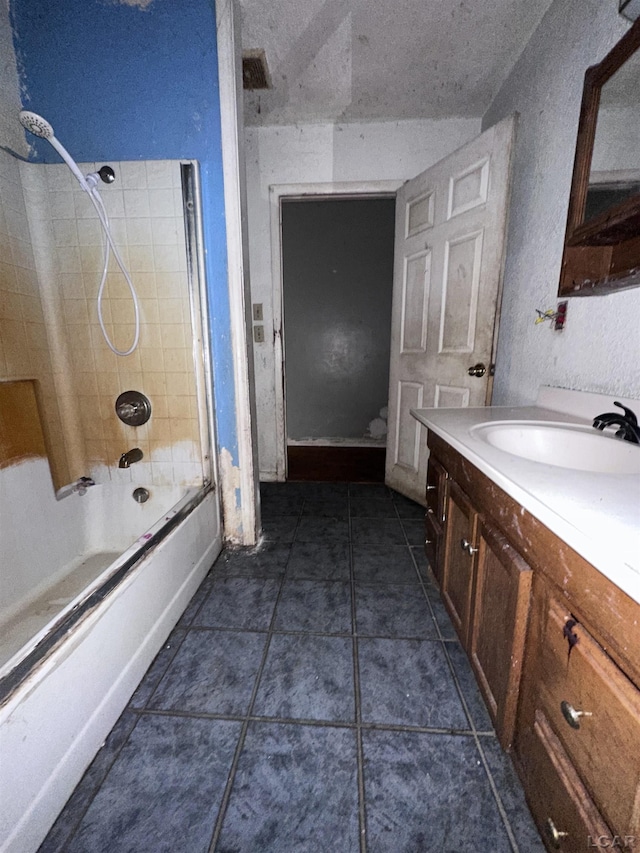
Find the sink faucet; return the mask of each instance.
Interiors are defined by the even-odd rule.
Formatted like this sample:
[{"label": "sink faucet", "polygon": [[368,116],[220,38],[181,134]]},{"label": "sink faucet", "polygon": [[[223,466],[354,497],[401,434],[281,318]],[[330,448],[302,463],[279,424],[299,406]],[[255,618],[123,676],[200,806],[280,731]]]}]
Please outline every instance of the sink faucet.
[{"label": "sink faucet", "polygon": [[615,400],[614,404],[623,410],[623,414],[619,414],[615,412],[606,413],[596,416],[593,422],[593,427],[602,431],[605,427],[612,426],[618,427],[614,435],[636,444],[640,444],[640,428],[635,413]]},{"label": "sink faucet", "polygon": [[119,462],[119,468],[129,468],[133,463],[138,462],[143,458],[143,452],[138,448],[134,448],[121,455]]}]

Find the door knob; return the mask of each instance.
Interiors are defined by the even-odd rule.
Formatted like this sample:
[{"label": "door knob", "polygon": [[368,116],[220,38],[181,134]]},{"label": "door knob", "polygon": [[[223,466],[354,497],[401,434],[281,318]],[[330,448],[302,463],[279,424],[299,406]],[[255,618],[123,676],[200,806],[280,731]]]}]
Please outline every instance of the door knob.
[{"label": "door knob", "polygon": [[473,366],[468,368],[468,375],[478,377],[482,377],[486,374],[486,369],[485,365],[481,363],[477,363],[477,364]]}]

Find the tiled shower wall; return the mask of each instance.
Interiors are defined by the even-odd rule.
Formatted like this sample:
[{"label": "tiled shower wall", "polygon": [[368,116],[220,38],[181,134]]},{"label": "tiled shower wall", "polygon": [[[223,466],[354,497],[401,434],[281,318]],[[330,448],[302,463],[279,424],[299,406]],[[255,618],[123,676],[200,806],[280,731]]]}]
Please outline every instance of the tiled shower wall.
[{"label": "tiled shower wall", "polygon": [[28,223],[25,199],[26,193],[22,185],[19,161],[0,149],[0,380],[23,379],[37,379],[39,402],[43,418],[48,452],[54,481],[61,484],[69,481],[69,471],[57,397],[54,391],[53,363],[39,288],[32,242]]},{"label": "tiled shower wall", "polygon": [[[50,349],[50,372],[43,383],[45,401],[57,401],[60,414],[61,434],[45,425],[54,439],[53,455],[56,486],[87,474],[99,482],[118,480],[154,484],[176,483],[186,485],[201,483],[203,476],[197,402],[179,163],[174,161],[110,163],[116,173],[116,183],[99,185],[118,249],[129,270],[140,301],[141,327],[139,347],[128,357],[118,357],[108,349],[99,326],[96,303],[103,262],[102,234],[93,206],[65,165],[20,164],[28,226],[33,248],[31,264],[37,272]],[[103,317],[117,348],[127,350],[133,338],[133,305],[126,282],[112,258],[103,303]],[[152,402],[152,419],[143,427],[126,427],[114,413],[116,396],[129,389],[141,390]],[[142,449],[144,460],[128,469],[118,469],[120,454],[135,447]],[[103,164],[80,164],[83,173],[95,171]],[[64,471],[63,459],[68,463],[66,479],[61,480],[58,473]]]}]

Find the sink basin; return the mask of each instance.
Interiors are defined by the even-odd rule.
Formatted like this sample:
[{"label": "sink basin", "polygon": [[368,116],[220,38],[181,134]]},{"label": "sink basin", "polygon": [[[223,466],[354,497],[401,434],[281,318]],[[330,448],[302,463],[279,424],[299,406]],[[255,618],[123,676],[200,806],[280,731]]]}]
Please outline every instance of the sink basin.
[{"label": "sink basin", "polygon": [[500,421],[483,423],[471,428],[470,433],[475,437],[500,450],[531,461],[574,470],[614,474],[640,474],[640,446],[596,430],[590,426],[534,421]]}]

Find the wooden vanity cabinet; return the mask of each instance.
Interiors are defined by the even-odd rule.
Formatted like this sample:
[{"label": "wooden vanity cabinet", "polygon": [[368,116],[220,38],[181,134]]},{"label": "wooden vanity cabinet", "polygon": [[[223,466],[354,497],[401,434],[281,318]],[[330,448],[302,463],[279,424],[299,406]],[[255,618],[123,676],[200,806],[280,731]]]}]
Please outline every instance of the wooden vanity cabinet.
[{"label": "wooden vanity cabinet", "polygon": [[[447,473],[444,544],[435,573],[441,587],[441,595],[461,642],[469,657],[502,746],[506,749],[510,746],[514,731],[518,689],[523,658],[531,584],[530,567],[510,545],[499,530],[479,512],[452,475]],[[430,456],[430,464],[437,464],[446,472],[445,466]]]},{"label": "wooden vanity cabinet", "polygon": [[510,749],[534,817],[548,850],[570,853],[605,847],[640,852],[640,606],[447,444],[429,432],[430,465],[436,462],[446,471],[447,495],[444,530],[445,547],[440,550],[438,572],[442,596],[471,662],[503,748]]}]

